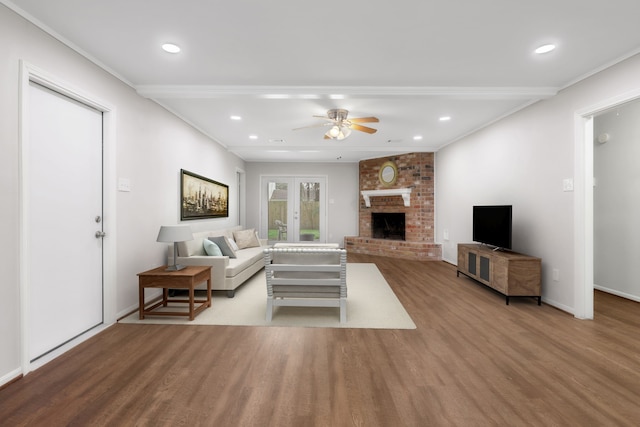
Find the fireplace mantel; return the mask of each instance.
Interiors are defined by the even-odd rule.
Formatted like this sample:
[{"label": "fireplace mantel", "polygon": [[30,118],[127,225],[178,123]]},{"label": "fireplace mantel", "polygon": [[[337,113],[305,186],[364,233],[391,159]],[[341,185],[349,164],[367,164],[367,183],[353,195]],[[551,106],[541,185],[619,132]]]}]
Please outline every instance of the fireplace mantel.
[{"label": "fireplace mantel", "polygon": [[371,197],[394,196],[401,196],[404,202],[404,206],[410,206],[410,198],[411,188],[404,188],[400,189],[396,189],[374,190],[367,190],[361,191],[366,207],[371,207],[370,200]]}]

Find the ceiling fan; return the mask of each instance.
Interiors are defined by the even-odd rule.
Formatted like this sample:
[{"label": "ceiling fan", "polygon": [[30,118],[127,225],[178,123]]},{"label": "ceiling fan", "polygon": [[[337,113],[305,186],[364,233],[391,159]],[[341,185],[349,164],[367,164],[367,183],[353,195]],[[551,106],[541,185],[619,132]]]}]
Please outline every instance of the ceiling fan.
[{"label": "ceiling fan", "polygon": [[333,139],[342,140],[346,138],[350,135],[352,130],[360,131],[371,134],[375,133],[378,130],[369,127],[360,125],[360,123],[375,123],[379,122],[379,119],[375,117],[354,118],[348,119],[348,110],[342,109],[331,109],[327,111],[327,116],[319,116],[315,115],[312,117],[321,118],[328,121],[327,123],[302,127],[294,129],[295,130],[313,127],[328,126],[332,127],[324,134],[324,139]]}]

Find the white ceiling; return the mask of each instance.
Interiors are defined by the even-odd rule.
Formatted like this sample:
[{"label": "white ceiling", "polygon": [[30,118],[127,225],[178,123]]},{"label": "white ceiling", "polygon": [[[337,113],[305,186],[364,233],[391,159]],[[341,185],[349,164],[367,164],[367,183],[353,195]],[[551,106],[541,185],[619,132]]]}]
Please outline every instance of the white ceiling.
[{"label": "white ceiling", "polygon": [[[334,161],[348,162],[406,152],[433,151],[536,101],[555,95],[560,89],[640,51],[640,0],[548,0],[526,1],[502,0],[328,0],[313,2],[294,0],[178,0],[115,0],[103,1],[69,0],[0,0],[138,90],[141,95],[153,99],[247,161]],[[324,122],[312,115],[324,115],[329,108],[348,108],[350,117],[377,116],[381,121],[370,125],[379,131],[371,135],[355,131],[345,141],[323,140],[324,128],[291,129]],[[166,54],[159,46],[169,41],[183,48],[179,54]],[[536,56],[532,50],[546,43],[556,44],[556,51]],[[230,121],[231,114],[243,117],[238,121]],[[441,122],[440,116],[451,116],[451,121]]]}]

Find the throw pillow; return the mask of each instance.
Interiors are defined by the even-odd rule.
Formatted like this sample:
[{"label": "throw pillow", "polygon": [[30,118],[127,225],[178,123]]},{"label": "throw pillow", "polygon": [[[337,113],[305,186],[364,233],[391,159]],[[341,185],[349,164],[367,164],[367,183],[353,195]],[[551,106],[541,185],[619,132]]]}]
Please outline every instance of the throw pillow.
[{"label": "throw pillow", "polygon": [[224,256],[228,256],[230,258],[236,258],[236,255],[228,241],[228,239],[224,236],[216,236],[214,237],[208,237],[208,241],[209,240],[213,242],[219,247],[221,251]]},{"label": "throw pillow", "polygon": [[234,231],[233,233],[235,240],[237,244],[240,249],[251,247],[256,247],[260,246],[260,243],[256,236],[256,233],[254,229],[248,229],[246,230]]},{"label": "throw pillow", "polygon": [[222,252],[217,244],[207,239],[203,239],[203,246],[206,254],[210,256],[223,256]]},{"label": "throw pillow", "polygon": [[234,252],[240,249],[238,245],[234,239],[232,238],[227,237],[227,240],[231,247],[234,251]]}]

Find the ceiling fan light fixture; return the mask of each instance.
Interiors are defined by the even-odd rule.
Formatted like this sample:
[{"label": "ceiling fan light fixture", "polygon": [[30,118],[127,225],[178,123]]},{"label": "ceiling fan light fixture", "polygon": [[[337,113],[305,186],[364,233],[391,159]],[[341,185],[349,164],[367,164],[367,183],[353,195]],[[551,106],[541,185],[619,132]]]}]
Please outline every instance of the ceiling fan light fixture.
[{"label": "ceiling fan light fixture", "polygon": [[342,140],[348,137],[351,133],[351,129],[347,127],[341,127],[340,131],[336,138],[338,140]]},{"label": "ceiling fan light fixture", "polygon": [[341,132],[340,128],[336,125],[329,130],[328,135],[329,137],[333,138],[337,138]]}]

